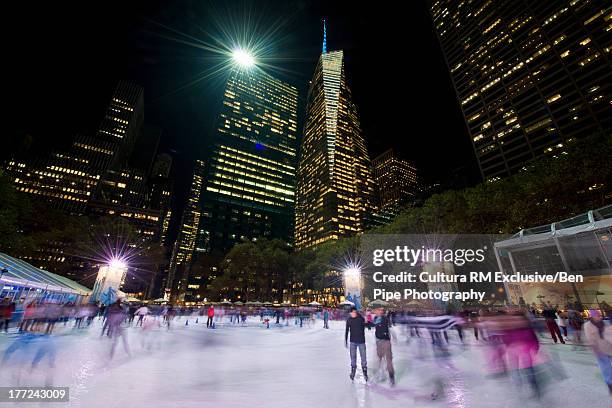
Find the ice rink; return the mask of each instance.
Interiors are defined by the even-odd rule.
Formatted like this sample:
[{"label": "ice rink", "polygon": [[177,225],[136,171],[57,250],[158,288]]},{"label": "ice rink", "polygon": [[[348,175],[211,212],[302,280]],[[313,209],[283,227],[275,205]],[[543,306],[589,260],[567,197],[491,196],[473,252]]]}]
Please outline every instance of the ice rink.
[{"label": "ice rink", "polygon": [[[170,330],[163,327],[147,331],[134,327],[126,328],[130,357],[119,340],[114,358],[109,360],[112,339],[100,336],[102,323],[96,319],[91,327],[77,330],[59,323],[53,336],[35,339],[14,353],[0,369],[0,385],[42,386],[46,383],[70,387],[70,403],[53,403],[51,406],[90,407],[222,407],[226,408],[263,407],[269,408],[304,407],[447,407],[609,407],[610,398],[590,349],[573,350],[571,345],[554,345],[545,340],[542,350],[550,360],[542,374],[546,381],[544,394],[539,400],[532,398],[530,390],[512,377],[493,378],[485,369],[485,344],[473,338],[471,331],[467,333],[466,345],[461,344],[454,330],[450,331],[450,357],[434,357],[429,339],[413,339],[408,343],[406,334],[396,327],[398,341],[393,347],[397,384],[393,389],[378,374],[373,331],[366,332],[370,382],[365,385],[359,369],[354,383],[349,380],[349,357],[344,345],[344,322],[332,322],[330,330],[325,330],[321,321],[301,328],[291,321],[289,326],[274,326],[268,329],[255,318],[250,318],[247,327],[222,323],[215,329],[207,329],[201,318],[197,325],[192,317],[185,326],[185,318],[175,320]],[[0,335],[0,353],[4,356],[5,351],[19,336],[15,333]],[[41,346],[48,351],[36,368],[30,369],[33,356]],[[55,367],[50,367],[48,357],[53,349],[56,353]],[[23,403],[27,407],[50,406],[46,403]],[[431,392],[439,392],[439,398],[432,399]]]}]

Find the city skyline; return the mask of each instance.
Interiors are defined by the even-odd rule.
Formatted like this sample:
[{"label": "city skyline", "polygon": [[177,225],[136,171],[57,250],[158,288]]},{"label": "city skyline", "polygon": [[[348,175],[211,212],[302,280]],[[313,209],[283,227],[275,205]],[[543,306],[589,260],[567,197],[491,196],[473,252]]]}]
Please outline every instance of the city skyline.
[{"label": "city skyline", "polygon": [[[17,120],[9,125],[13,136],[32,134],[35,147],[47,148],[49,144],[63,144],[75,133],[92,134],[103,103],[118,80],[131,79],[146,88],[147,121],[163,129],[160,147],[174,154],[173,175],[177,200],[173,210],[180,210],[187,195],[194,163],[212,137],[225,80],[222,75],[208,77],[191,87],[184,85],[199,79],[198,74],[219,62],[219,58],[202,49],[190,47],[169,37],[195,42],[172,32],[176,30],[209,42],[220,30],[217,20],[231,18],[240,22],[246,10],[255,13],[251,6],[230,5],[226,7],[187,5],[193,16],[187,17],[183,11],[151,3],[150,8],[128,7],[120,14],[108,12],[114,27],[99,27],[95,21],[88,28],[73,20],[66,27],[76,26],[90,45],[80,51],[80,60],[74,60],[72,49],[80,48],[78,40],[65,41],[65,30],[54,31],[62,59],[47,70],[28,77],[23,83],[29,93],[37,94],[41,98],[27,101],[29,115],[38,115],[38,121]],[[319,2],[282,4],[263,2],[256,15],[269,14],[261,22],[279,23],[278,35],[270,37],[270,50],[264,69],[299,88],[299,104],[304,104],[307,86],[321,46],[321,20],[327,18],[329,43],[336,49],[344,49],[350,84],[360,113],[364,136],[372,157],[391,147],[418,160],[417,166],[434,180],[448,180],[457,168],[465,168],[466,179],[474,180],[475,162],[450,82],[425,3],[410,5],[415,20],[409,29],[416,41],[411,45],[415,55],[432,55],[431,61],[407,65],[408,72],[418,77],[432,71],[438,73],[436,80],[423,83],[406,76],[397,77],[405,95],[417,95],[421,99],[411,117],[424,119],[414,129],[398,137],[391,124],[381,120],[382,107],[374,101],[385,93],[370,80],[370,75],[379,74],[384,65],[374,63],[371,52],[384,54],[392,63],[392,69],[402,71],[407,68],[399,61],[403,48],[396,42],[393,24],[383,24],[374,11],[371,19],[364,20],[364,9],[358,8],[346,9],[342,3],[332,6]],[[90,86],[80,105],[72,107],[78,112],[73,119],[59,126],[54,105],[44,104],[47,96],[54,94],[69,105],[74,96],[82,93],[79,83],[86,81],[88,75],[96,75],[101,79]],[[449,148],[434,154],[438,145],[428,137],[417,136],[417,127],[427,123],[431,132],[446,140]],[[11,95],[16,118],[25,115],[22,88]],[[399,94],[388,95],[390,114],[399,117]],[[62,85],[62,92],[56,92],[57,85],[47,79],[53,75],[59,79],[71,75]],[[30,57],[15,49],[15,56],[26,64]],[[303,128],[303,109],[299,109],[298,138]],[[427,158],[444,158],[445,166],[439,166]],[[266,34],[266,30],[253,26],[253,36]],[[28,68],[14,75],[26,78]],[[39,49],[38,43],[32,42],[31,50]],[[38,25],[42,29],[47,23],[41,20]],[[23,41],[34,39],[31,32]],[[445,121],[436,120],[439,115],[444,115]],[[366,31],[377,35],[364,36]],[[53,16],[58,10],[48,10]],[[48,50],[40,49],[42,56]]]},{"label": "city skyline", "polygon": [[[51,211],[50,217],[65,217],[64,225],[50,223],[53,238],[44,240],[35,250],[26,252],[24,256],[41,268],[50,269],[84,282],[91,278],[90,267],[115,259],[131,260],[132,265],[124,280],[124,290],[149,296],[158,290],[162,279],[161,262],[150,249],[164,246],[171,220],[172,182],[169,177],[173,159],[168,154],[158,154],[157,150],[161,133],[158,129],[144,125],[144,88],[128,81],[119,81],[115,87],[94,136],[76,135],[68,150],[54,150],[47,155],[33,156],[17,155],[4,164],[3,172],[28,202],[40,211]],[[74,231],[62,236],[62,228],[86,228],[78,233],[85,242],[74,242]],[[146,251],[156,259],[149,265],[141,262]],[[36,228],[45,229],[35,222]]]},{"label": "city skyline", "polygon": [[6,7],[7,25],[4,138],[0,155],[0,365],[0,402],[60,402],[72,406],[139,406],[366,407],[603,406],[612,396],[612,159],[612,3],[590,0],[416,0],[381,4],[348,0],[107,0],[103,2],[13,2]]},{"label": "city skyline", "polygon": [[[97,182],[84,181],[78,170],[75,180],[61,190],[83,195],[77,184],[93,185],[86,198],[68,198],[78,214],[87,203],[90,214],[116,214],[119,207],[147,209],[152,206],[148,195],[168,194],[167,199],[154,209],[161,215],[143,214],[139,218],[161,220],[160,230],[146,232],[170,244],[178,233],[166,288],[196,286],[189,283],[191,256],[227,253],[236,243],[261,237],[280,239],[300,249],[358,234],[391,221],[393,215],[386,197],[392,190],[389,176],[400,164],[404,170],[395,177],[416,184],[415,166],[401,160],[386,169],[384,162],[372,167],[370,152],[400,151],[400,155],[418,163],[420,194],[408,193],[409,186],[394,195],[411,195],[410,201],[447,188],[462,188],[475,183],[466,167],[454,168],[461,151],[442,135],[435,149],[424,149],[422,142],[432,138],[411,136],[425,123],[412,118],[414,107],[396,103],[401,96],[411,96],[392,86],[383,97],[380,90],[360,99],[353,96],[352,85],[358,84],[364,68],[350,62],[362,51],[346,39],[346,19],[339,18],[338,31],[323,18],[318,18],[319,59],[310,82],[303,79],[303,63],[280,47],[286,40],[255,23],[236,30],[219,47],[211,43],[225,40],[207,32],[199,38],[151,19],[139,29],[156,27],[146,39],[177,47],[188,45],[211,52],[200,65],[206,67],[199,77],[161,97],[153,97],[153,119],[144,119],[144,89],[158,89],[154,82],[146,87],[121,79],[95,132],[74,136],[71,149],[84,148],[109,157],[99,165]],[[519,112],[532,99],[508,102],[486,99],[485,113],[476,110],[480,92],[498,94],[500,82],[511,97],[523,94],[537,78],[528,83],[516,72],[550,50],[552,45],[541,44],[552,34],[539,35],[543,27],[563,16],[567,8],[540,10],[530,35],[537,32],[537,45],[527,36],[530,58],[509,68],[501,82],[487,66],[481,66],[482,53],[470,54],[467,63],[458,62],[457,41],[479,44],[489,35],[497,47],[511,41],[503,26],[520,35],[534,16],[526,15],[523,23],[504,7],[495,10],[500,16],[477,37],[464,39],[463,29],[461,9],[460,4],[450,18],[448,6],[442,1],[427,2],[432,36],[441,42],[447,69],[445,77],[452,80],[457,96],[435,99],[460,105],[478,161],[465,161],[479,164],[484,181],[491,181],[520,169],[529,160],[564,146],[558,137],[550,141],[547,134],[558,129],[546,125],[567,119],[568,112],[554,110],[555,119]],[[223,83],[223,94],[212,92],[198,105],[204,116],[193,116],[186,123],[199,127],[214,115],[212,131],[200,133],[199,146],[187,155],[175,150],[165,130],[150,125],[162,120],[178,120],[170,112],[158,113],[158,102],[167,98],[177,100],[195,84],[202,81]],[[596,84],[604,75],[584,83],[579,90],[580,100],[588,105],[588,116],[578,116],[576,105],[568,111],[583,121],[590,119],[600,128],[606,120],[598,116],[606,89]],[[147,183],[154,156],[163,152],[180,167],[172,176],[179,188],[173,188],[169,173],[158,181],[155,194]],[[591,36],[579,42],[582,47],[595,43],[596,54],[583,55],[579,67],[607,60],[592,29],[601,25],[581,6]],[[11,138],[15,160],[8,163],[8,171],[19,171],[24,154],[35,163],[37,150],[28,150],[29,138]],[[400,126],[392,130],[407,132],[407,136],[386,137],[362,126],[362,103],[368,116],[377,111],[376,125]],[[525,140],[499,140],[518,129],[516,133],[546,130],[543,146],[536,146],[532,135]],[[486,158],[496,143],[478,147],[488,137],[497,142],[503,161],[490,173]],[[470,94],[476,79],[466,88],[462,77],[477,68],[487,69],[483,78],[478,77],[480,91]],[[542,101],[543,89],[536,85],[540,105],[563,106],[556,101],[568,98],[566,89]],[[183,191],[194,171],[201,174],[201,197]],[[382,85],[410,83],[410,70],[405,76],[371,77]],[[60,153],[62,137],[47,142],[56,158],[75,160]],[[431,172],[431,165],[419,166],[418,161],[435,154],[438,172]],[[378,67],[379,50],[371,50],[368,68]],[[380,100],[378,111],[367,110],[369,99]],[[148,162],[135,167],[127,162],[137,156]],[[546,59],[542,69],[526,76],[532,78],[547,68]],[[307,92],[291,83],[308,84]],[[314,2],[310,12],[322,15]],[[568,38],[562,33],[553,46]],[[506,158],[511,152],[517,156],[512,163]],[[311,41],[301,37],[293,46]],[[59,180],[47,182],[53,191]],[[565,124],[564,134],[576,126]],[[549,10],[553,13],[549,20],[542,20]],[[563,141],[573,140],[573,134],[565,135]],[[198,170],[198,163],[206,163],[205,170]],[[178,264],[186,267],[175,276]],[[105,146],[90,147],[91,140]],[[375,187],[373,167],[378,167]],[[52,166],[51,170],[63,171],[61,166]],[[587,102],[584,95],[596,92]],[[198,91],[214,89],[208,84]],[[14,182],[24,184],[24,178],[16,178]],[[349,48],[346,53],[335,41]],[[478,13],[490,6],[484,2]],[[182,100],[181,107],[194,106]],[[184,219],[190,219],[187,233]],[[430,184],[443,178],[447,182]],[[215,13],[230,13],[232,8]],[[298,18],[293,13],[287,21]],[[556,76],[544,79],[555,82]]]}]

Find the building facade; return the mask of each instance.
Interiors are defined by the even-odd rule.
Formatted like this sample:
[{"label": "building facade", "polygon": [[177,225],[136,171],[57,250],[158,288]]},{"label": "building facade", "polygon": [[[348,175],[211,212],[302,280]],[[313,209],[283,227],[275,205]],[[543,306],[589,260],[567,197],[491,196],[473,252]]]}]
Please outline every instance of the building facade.
[{"label": "building facade", "polygon": [[170,172],[172,164],[172,157],[166,153],[162,153],[157,156],[150,173],[148,181],[148,185],[146,201],[146,207],[151,209],[160,211],[162,217],[160,243],[166,244],[167,236],[172,213],[172,203],[173,183],[170,177]]},{"label": "building facade", "polygon": [[242,240],[263,237],[270,239],[278,238],[291,243],[293,232],[293,224],[297,146],[297,89],[255,67],[248,68],[236,66],[230,72],[225,91],[207,167],[201,202],[201,217],[195,251],[199,254],[205,254],[215,250],[225,253]]},{"label": "building facade", "polygon": [[[203,183],[198,209],[199,221],[195,224],[194,248],[183,245],[181,239],[177,240],[173,265],[175,265],[173,297],[186,302],[201,300],[201,294],[216,275],[216,264],[236,243],[260,238],[277,239],[292,243],[297,145],[297,89],[254,66],[247,67],[236,64],[230,70],[211,146],[203,172]],[[190,254],[181,257],[181,246],[190,250]],[[192,258],[199,263],[196,268],[191,268]]]},{"label": "building facade", "polygon": [[91,137],[76,135],[71,148],[66,152],[57,151],[51,153],[50,157],[30,159],[14,158],[8,161],[5,166],[6,173],[12,178],[17,190],[48,203],[51,207],[77,214],[83,214],[96,189],[104,170],[104,164],[112,154],[109,145],[101,146],[95,146]]},{"label": "building facade", "polygon": [[296,196],[295,229],[295,244],[297,248],[311,247],[332,240],[361,233],[364,229],[366,217],[375,209],[375,191],[367,149],[361,130],[356,107],[346,80],[344,68],[344,56],[342,51],[327,51],[325,44],[318,62],[308,92],[304,132],[301,145]]},{"label": "building facade", "polygon": [[416,168],[412,163],[399,157],[391,148],[372,160],[373,176],[377,186],[380,210],[397,215],[404,208],[414,202],[420,192],[418,177]]},{"label": "building facade", "polygon": [[435,0],[429,3],[434,24],[451,76],[480,167],[483,179],[492,180],[517,172],[533,159],[546,154],[561,154],[568,143],[575,139],[597,133],[610,134],[612,127],[612,117],[610,113],[612,73],[610,59],[612,45],[611,10],[600,2],[581,0],[557,1],[473,1]]}]

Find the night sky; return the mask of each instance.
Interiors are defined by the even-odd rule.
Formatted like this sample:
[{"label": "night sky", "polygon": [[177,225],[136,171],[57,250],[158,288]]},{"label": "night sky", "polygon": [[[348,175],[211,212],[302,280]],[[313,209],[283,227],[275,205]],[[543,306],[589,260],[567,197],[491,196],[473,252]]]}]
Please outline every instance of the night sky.
[{"label": "night sky", "polygon": [[225,41],[247,31],[254,38],[269,38],[263,59],[268,72],[293,84],[300,90],[300,130],[302,126],[307,87],[321,49],[322,17],[328,20],[328,50],[345,50],[345,69],[359,112],[363,130],[372,158],[391,146],[413,161],[428,179],[446,181],[455,173],[471,183],[478,181],[476,162],[445,63],[435,36],[425,0],[398,2],[305,1],[238,1],[234,2],[168,1],[68,2],[23,3],[16,9],[6,11],[7,28],[4,67],[10,71],[5,76],[5,100],[8,104],[4,135],[13,141],[25,134],[33,135],[35,152],[66,147],[76,133],[93,134],[99,124],[115,84],[120,79],[131,80],[145,87],[145,121],[163,129],[162,150],[173,153],[176,202],[182,204],[191,175],[192,163],[207,146],[221,99],[225,77],[223,72],[207,76],[202,75],[226,57],[172,39],[196,42],[173,31],[178,31],[216,47],[215,38]]}]

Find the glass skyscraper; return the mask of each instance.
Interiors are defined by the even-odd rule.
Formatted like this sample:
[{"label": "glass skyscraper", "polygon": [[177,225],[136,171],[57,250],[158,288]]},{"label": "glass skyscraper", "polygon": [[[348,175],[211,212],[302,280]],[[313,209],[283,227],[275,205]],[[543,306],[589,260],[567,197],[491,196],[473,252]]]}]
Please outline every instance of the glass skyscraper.
[{"label": "glass skyscraper", "polygon": [[243,239],[254,240],[261,237],[270,239],[279,238],[291,243],[293,234],[293,224],[297,143],[297,116],[298,92],[296,88],[264,72],[256,66],[244,67],[236,65],[229,74],[210,153],[207,159],[207,168],[200,202],[201,215],[195,249],[196,254],[215,252],[225,253]]},{"label": "glass skyscraper", "polygon": [[305,128],[301,146],[296,197],[296,212],[295,243],[298,248],[310,247],[345,236],[354,235],[363,231],[367,216],[374,209],[375,192],[367,149],[362,134],[356,107],[353,102],[344,71],[344,58],[343,51],[332,51],[328,52],[324,43],[323,51],[317,64],[308,94]]},{"label": "glass skyscraper", "polygon": [[612,10],[602,2],[585,0],[554,1],[462,0],[435,0],[430,3],[434,24],[473,144],[483,178],[489,181],[519,171],[532,159],[547,154],[562,154],[567,144],[577,138],[599,133],[609,135],[612,129],[611,96],[612,71],[610,60],[612,45]]}]

